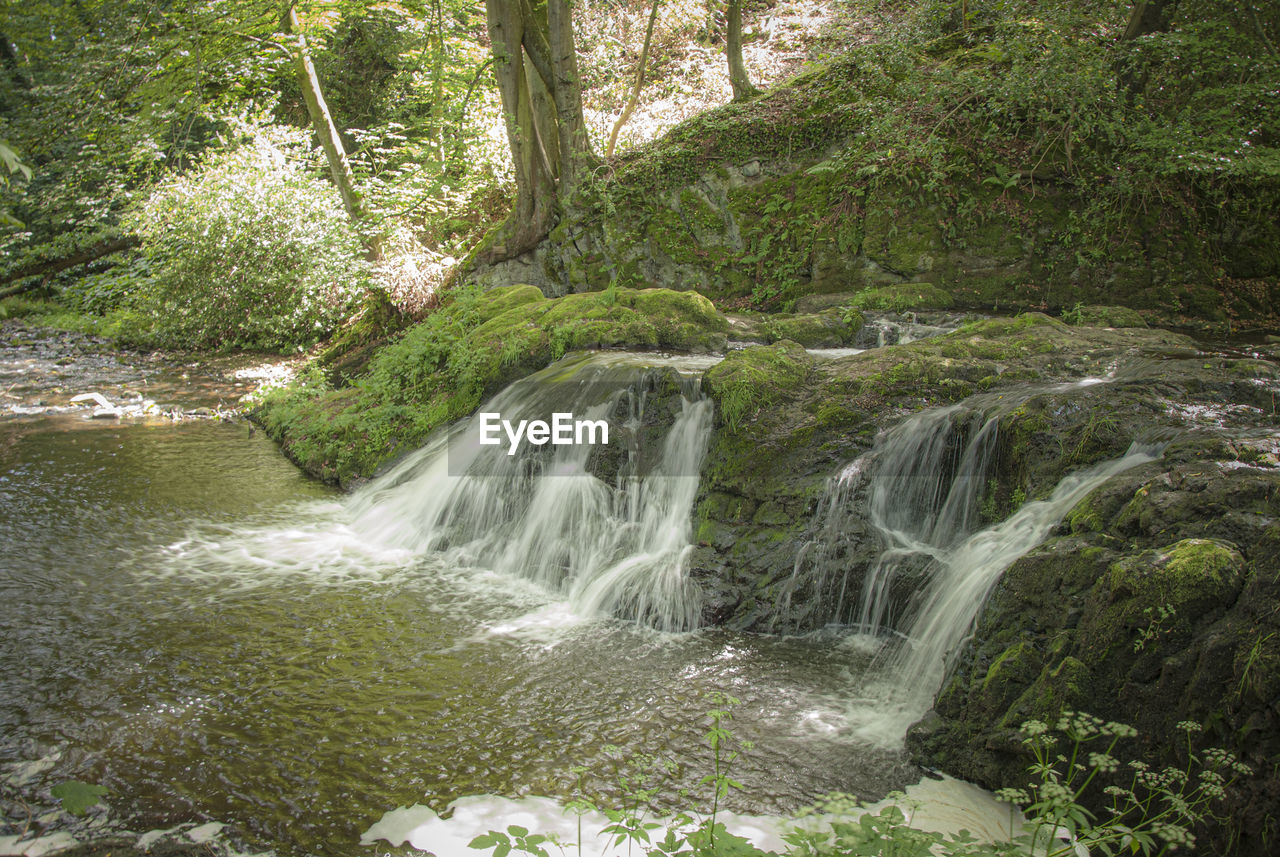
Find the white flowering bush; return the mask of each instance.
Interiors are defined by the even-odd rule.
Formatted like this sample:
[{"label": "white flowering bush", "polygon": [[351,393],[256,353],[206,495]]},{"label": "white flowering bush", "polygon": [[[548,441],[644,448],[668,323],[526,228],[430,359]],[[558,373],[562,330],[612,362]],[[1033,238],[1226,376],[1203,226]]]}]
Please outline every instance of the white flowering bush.
[{"label": "white flowering bush", "polygon": [[240,126],[240,144],[216,152],[195,168],[158,187],[133,216],[133,226],[143,237],[148,276],[129,300],[129,319],[138,329],[120,331],[124,338],[160,347],[235,348],[287,351],[305,347],[328,335],[352,309],[368,278],[360,241],[349,223],[335,189],[305,168],[312,159],[302,140],[286,130],[270,126]]}]

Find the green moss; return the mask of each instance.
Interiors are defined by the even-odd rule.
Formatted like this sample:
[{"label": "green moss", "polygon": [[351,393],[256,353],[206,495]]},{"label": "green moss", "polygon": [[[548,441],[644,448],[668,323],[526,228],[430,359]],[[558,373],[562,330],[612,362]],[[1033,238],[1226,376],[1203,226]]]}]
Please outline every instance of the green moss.
[{"label": "green moss", "polygon": [[392,337],[409,326],[411,320],[394,306],[385,292],[379,289],[369,291],[363,300],[360,308],[331,341],[317,359],[318,365],[325,369],[332,383],[340,385],[362,372],[377,349]]},{"label": "green moss", "polygon": [[754,346],[734,352],[704,375],[704,386],[717,404],[719,417],[732,435],[763,410],[778,404],[796,391],[808,376],[812,368],[812,359],[798,343],[784,341],[768,346]]},{"label": "green moss", "polygon": [[619,346],[705,352],[723,347],[728,324],[705,297],[692,292],[618,289],[547,299],[535,287],[519,285],[479,293],[469,289],[454,294],[451,301],[372,357],[364,374],[354,379],[350,388],[335,391],[314,377],[269,395],[254,415],[286,452],[309,471],[329,481],[345,483],[358,476],[366,476],[395,454],[420,443],[432,429],[472,412],[483,399],[515,379],[539,369],[569,350]]},{"label": "green moss", "polygon": [[1244,568],[1244,559],[1232,545],[1209,539],[1185,539],[1162,549],[1147,551],[1111,566],[1109,583],[1113,592],[1133,595],[1146,604],[1166,604],[1176,609],[1188,605],[1205,602],[1222,601],[1239,588]]},{"label": "green moss", "polygon": [[912,310],[949,308],[953,303],[952,295],[928,283],[903,283],[865,290],[859,293],[852,299],[851,304],[855,307],[866,310],[902,312]]},{"label": "green moss", "polygon": [[1105,523],[1100,512],[1094,502],[1093,494],[1082,499],[1068,514],[1066,521],[1072,533],[1093,532],[1102,532],[1105,527]]},{"label": "green moss", "polygon": [[985,692],[992,689],[993,684],[1004,684],[1022,674],[1029,662],[1039,659],[1031,642],[1023,640],[1015,643],[1003,651],[991,664],[982,681],[982,690]]},{"label": "green moss", "polygon": [[474,312],[481,323],[486,322],[517,307],[542,302],[548,300],[539,288],[530,285],[521,284],[491,289],[485,293],[484,299],[475,302]]},{"label": "green moss", "polygon": [[1122,328],[1147,328],[1147,323],[1137,311],[1127,307],[1102,305],[1083,305],[1063,314],[1063,320],[1074,326],[1084,326]]},{"label": "green moss", "polygon": [[724,228],[724,219],[719,211],[699,194],[691,189],[685,187],[679,195],[681,215],[697,238],[704,241],[710,236],[720,234]]},{"label": "green moss", "polygon": [[862,316],[856,312],[847,312],[839,307],[814,313],[769,315],[761,317],[758,328],[760,335],[768,342],[790,340],[806,347],[838,347],[852,345],[862,325]]},{"label": "green moss", "polygon": [[1079,709],[1087,706],[1090,698],[1089,689],[1092,676],[1087,664],[1074,657],[1066,656],[1056,664],[1046,665],[1035,681],[1019,698],[1002,719],[1001,726],[1016,727],[1029,718],[1052,722],[1066,709]]}]

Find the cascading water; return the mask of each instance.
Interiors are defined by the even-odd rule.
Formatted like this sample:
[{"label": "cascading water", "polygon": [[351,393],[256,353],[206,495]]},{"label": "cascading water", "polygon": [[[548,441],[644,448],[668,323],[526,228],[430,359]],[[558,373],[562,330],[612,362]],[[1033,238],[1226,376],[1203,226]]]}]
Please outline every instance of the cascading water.
[{"label": "cascading water", "polygon": [[[995,441],[998,414],[989,415],[980,408],[958,405],[922,413],[885,432],[872,451],[852,462],[829,480],[818,510],[818,532],[799,552],[787,596],[804,587],[812,598],[829,604],[824,622],[850,624],[873,636],[894,626],[898,578],[921,571],[920,564],[931,562],[971,532]],[[848,537],[851,530],[859,538],[871,538],[881,546],[866,572],[861,590],[848,591]],[[858,532],[863,522],[864,517],[870,532]]]},{"label": "cascading water", "polygon": [[[820,505],[816,537],[799,552],[787,598],[802,586],[831,605],[826,621],[850,624],[876,642],[880,652],[865,694],[868,705],[852,715],[863,736],[889,743],[900,740],[907,726],[925,713],[944,680],[952,657],[970,633],[992,588],[1006,568],[1043,541],[1074,505],[1113,475],[1158,457],[1160,447],[1134,444],[1124,456],[1067,474],[1047,499],[1025,503],[1004,522],[977,529],[981,499],[995,451],[1000,417],[1043,389],[1018,396],[983,397],[913,416],[883,434],[871,451],[845,467],[830,480]],[[847,531],[856,529],[863,514],[880,551],[869,559],[856,602],[847,588],[850,546],[841,542]],[[1095,378],[1049,390],[1054,392],[1098,382]]]},{"label": "cascading water", "polygon": [[[478,566],[523,577],[566,595],[573,610],[584,615],[619,615],[665,630],[687,630],[699,625],[701,606],[698,590],[685,574],[691,543],[691,511],[713,419],[713,403],[700,395],[697,376],[683,376],[679,410],[658,451],[633,445],[611,486],[589,471],[593,445],[525,446],[509,456],[504,449],[479,445],[480,415],[441,434],[352,499],[350,528],[368,542],[417,553],[444,552],[454,564]],[[595,354],[569,358],[506,388],[480,410],[511,421],[547,419],[556,411],[591,420],[610,418],[635,431],[645,418],[647,387],[663,360],[635,355]],[[667,365],[705,368],[706,363],[686,361]]]},{"label": "cascading water", "polygon": [[1159,447],[1134,444],[1123,457],[1093,465],[1065,476],[1048,499],[1026,503],[1005,521],[976,533],[939,555],[936,571],[906,631],[907,643],[894,652],[889,670],[910,680],[904,682],[904,708],[922,715],[945,678],[951,657],[970,631],[993,587],[1005,569],[1045,539],[1071,508],[1110,477],[1159,457]]}]

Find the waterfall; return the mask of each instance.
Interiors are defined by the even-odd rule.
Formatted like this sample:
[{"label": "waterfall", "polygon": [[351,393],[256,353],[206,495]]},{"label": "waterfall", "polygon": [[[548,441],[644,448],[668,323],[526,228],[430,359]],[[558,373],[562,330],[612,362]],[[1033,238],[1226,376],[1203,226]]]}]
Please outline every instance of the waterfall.
[{"label": "waterfall", "polygon": [[946,551],[972,532],[997,434],[999,414],[988,416],[958,405],[925,413],[900,424],[884,436],[869,491],[869,518],[886,546],[865,578],[857,623],[862,630],[875,635],[893,620],[894,584],[901,571],[910,570],[913,558],[941,561]]},{"label": "waterfall", "polygon": [[1061,480],[1049,498],[1025,503],[1005,521],[971,535],[954,547],[939,553],[931,582],[922,593],[913,617],[906,629],[906,644],[896,649],[889,662],[889,671],[903,678],[904,707],[918,715],[925,713],[943,682],[952,657],[969,634],[991,590],[1007,567],[1042,542],[1076,504],[1114,475],[1157,458],[1160,449],[1134,443],[1124,456],[1070,473]]},{"label": "waterfall", "polygon": [[[808,600],[828,604],[824,621],[851,625],[873,636],[894,627],[901,588],[909,588],[926,566],[972,532],[995,441],[999,414],[962,404],[921,413],[884,432],[870,452],[850,463],[828,481],[816,515],[816,532],[798,553],[791,581],[782,598],[781,613],[786,616],[797,591],[807,591]],[[849,542],[871,542],[878,546],[867,559],[869,563],[861,589],[849,587],[850,553],[858,547]]]},{"label": "waterfall", "polygon": [[608,420],[614,427],[609,446],[619,462],[612,485],[592,474],[592,455],[601,455],[601,447],[588,445],[525,446],[508,456],[506,449],[480,446],[480,414],[436,435],[425,446],[358,493],[350,502],[351,529],[370,542],[415,553],[444,552],[454,564],[482,567],[523,577],[566,596],[573,610],[583,615],[620,615],[663,630],[688,630],[700,624],[700,592],[686,574],[692,539],[692,507],[713,422],[713,403],[700,394],[698,375],[680,374],[679,410],[657,448],[647,448],[644,429],[651,390],[662,368],[705,370],[707,360],[616,354],[574,355],[509,386],[481,408],[480,413],[500,413],[505,420],[548,419],[553,412],[568,412],[581,419]]},{"label": "waterfall", "polygon": [[[914,415],[882,434],[869,452],[850,463],[829,480],[818,510],[812,539],[799,551],[793,575],[781,607],[802,587],[829,606],[825,620],[850,625],[877,641],[876,669],[862,700],[861,735],[884,742],[900,741],[906,726],[924,715],[943,683],[954,655],[970,635],[985,602],[1002,573],[1019,558],[1044,541],[1074,505],[1114,475],[1159,457],[1161,447],[1134,443],[1124,456],[1066,474],[1047,499],[1027,502],[1003,522],[980,528],[980,507],[995,451],[1000,417],[1036,394],[1092,385],[1099,379],[1087,379],[1068,385],[972,398],[964,403]],[[848,584],[858,567],[866,569],[860,588]]]}]

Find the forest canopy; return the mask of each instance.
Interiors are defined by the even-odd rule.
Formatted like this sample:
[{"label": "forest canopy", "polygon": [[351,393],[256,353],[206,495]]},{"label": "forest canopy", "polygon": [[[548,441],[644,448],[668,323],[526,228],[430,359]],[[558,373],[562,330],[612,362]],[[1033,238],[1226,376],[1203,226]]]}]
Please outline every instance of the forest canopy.
[{"label": "forest canopy", "polygon": [[[1093,190],[1096,203],[1070,226],[1086,239],[1149,206],[1236,204],[1245,190],[1280,183],[1280,15],[1271,4],[1196,0],[1154,0],[1137,4],[854,0],[838,4],[701,0],[491,0],[484,4],[447,0],[305,0],[289,5],[273,0],[34,0],[7,6],[0,18],[0,213],[4,214],[0,296],[35,288],[84,325],[141,345],[294,349],[327,337],[371,287],[412,315],[430,308],[455,267],[502,260],[532,248],[578,203],[627,178],[634,151],[683,120],[731,100],[772,109],[767,87],[859,51],[856,99],[868,109],[857,132],[820,142],[844,147],[849,175],[907,175],[930,189],[1046,180]],[[891,82],[892,96],[875,98],[877,77]]]}]

